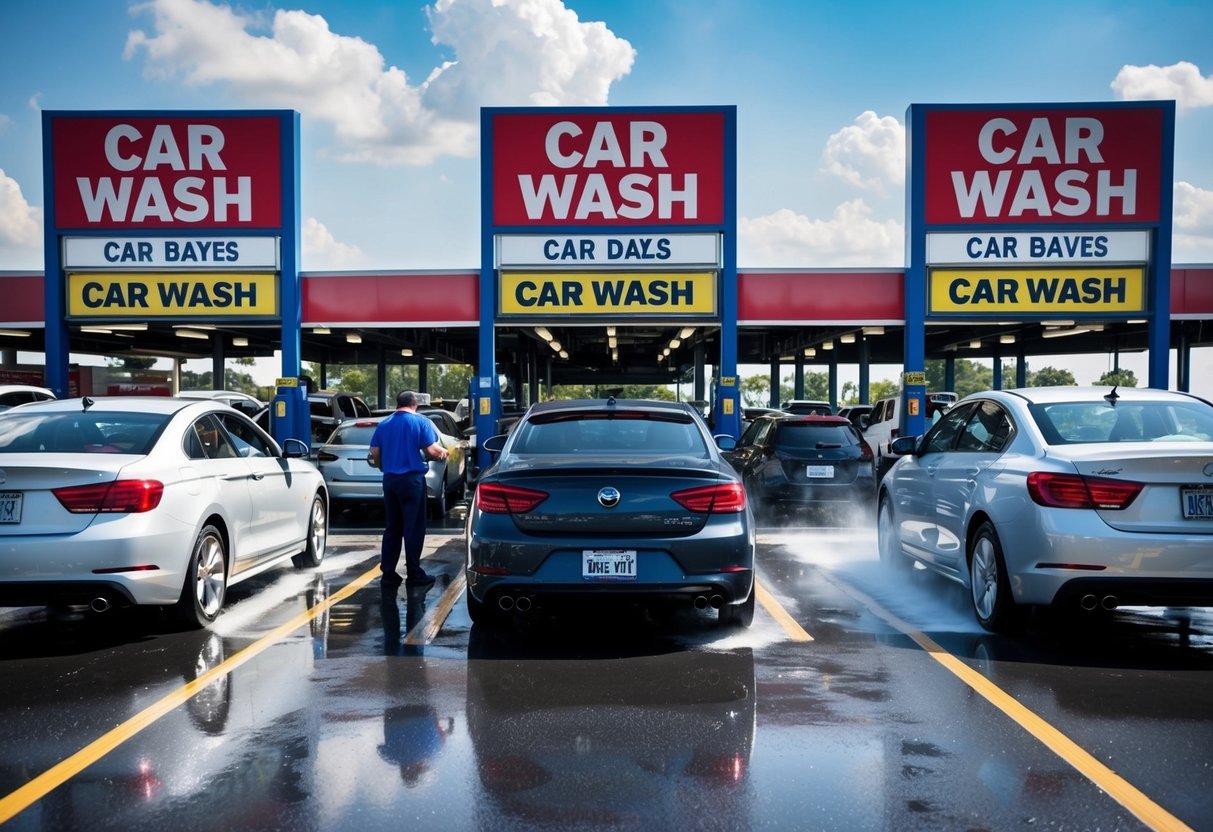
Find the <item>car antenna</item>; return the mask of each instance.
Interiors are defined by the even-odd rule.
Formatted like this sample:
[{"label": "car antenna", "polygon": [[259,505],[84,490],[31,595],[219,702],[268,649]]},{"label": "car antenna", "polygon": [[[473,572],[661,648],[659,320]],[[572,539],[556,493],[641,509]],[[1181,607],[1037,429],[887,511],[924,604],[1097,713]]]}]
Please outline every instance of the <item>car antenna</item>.
[{"label": "car antenna", "polygon": [[1118,385],[1114,385],[1111,391],[1103,397],[1110,405],[1114,407],[1119,397],[1117,390]]},{"label": "car antenna", "polygon": [[82,401],[83,411],[87,411],[89,408],[95,404],[94,400],[86,396],[82,397]]}]

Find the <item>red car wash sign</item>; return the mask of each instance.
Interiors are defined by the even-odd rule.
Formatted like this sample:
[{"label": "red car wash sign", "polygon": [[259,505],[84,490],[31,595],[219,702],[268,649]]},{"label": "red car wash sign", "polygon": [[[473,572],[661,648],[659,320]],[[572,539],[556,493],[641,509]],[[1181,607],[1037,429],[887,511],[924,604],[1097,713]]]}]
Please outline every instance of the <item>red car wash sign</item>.
[{"label": "red car wash sign", "polygon": [[54,225],[60,229],[193,228],[197,229],[276,228],[282,226],[282,122],[275,116],[104,114],[59,117],[53,120],[51,140],[54,190]]},{"label": "red car wash sign", "polygon": [[726,121],[723,111],[676,111],[600,112],[573,111],[503,112],[492,115],[492,225],[499,227],[556,226],[675,226],[720,225],[724,220]]},{"label": "red car wash sign", "polygon": [[1124,223],[1158,223],[1160,216],[1164,126],[1163,109],[1150,107],[1118,108],[1071,106],[1056,109],[939,109],[926,112],[925,187],[925,224],[1029,224],[1035,226],[1068,223],[1110,225]]}]

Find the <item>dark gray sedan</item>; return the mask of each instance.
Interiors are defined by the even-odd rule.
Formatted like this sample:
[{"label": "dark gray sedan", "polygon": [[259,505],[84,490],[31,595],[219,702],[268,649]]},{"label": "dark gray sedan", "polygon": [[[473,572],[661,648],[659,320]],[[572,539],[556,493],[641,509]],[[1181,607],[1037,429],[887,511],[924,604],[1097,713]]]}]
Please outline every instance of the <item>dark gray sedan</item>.
[{"label": "dark gray sedan", "polygon": [[473,499],[467,525],[467,603],[471,619],[479,625],[509,612],[524,613],[560,599],[613,604],[669,601],[718,610],[721,624],[750,625],[754,611],[754,523],[741,480],[721,455],[717,445],[732,447],[732,437],[712,438],[701,418],[685,403],[608,399],[542,403],[531,407],[509,434],[490,438],[483,447],[499,456],[482,474]]}]

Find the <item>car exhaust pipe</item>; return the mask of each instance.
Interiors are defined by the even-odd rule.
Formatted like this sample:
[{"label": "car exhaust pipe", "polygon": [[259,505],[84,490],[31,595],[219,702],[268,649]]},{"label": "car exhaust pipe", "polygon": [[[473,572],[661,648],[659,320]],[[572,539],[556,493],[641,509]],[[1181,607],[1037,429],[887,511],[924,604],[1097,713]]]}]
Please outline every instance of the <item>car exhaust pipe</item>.
[{"label": "car exhaust pipe", "polygon": [[515,605],[513,597],[506,595],[502,595],[498,601],[499,608],[503,611],[509,611],[513,609]]},{"label": "car exhaust pipe", "polygon": [[724,604],[724,598],[720,595],[712,595],[709,600],[710,606],[715,610],[720,610]]},{"label": "car exhaust pipe", "polygon": [[1086,611],[1094,611],[1098,605],[1098,598],[1092,594],[1087,594],[1082,597],[1080,601],[1080,607]]},{"label": "car exhaust pipe", "polygon": [[526,596],[520,596],[515,603],[515,609],[520,612],[528,612],[532,606],[532,602],[530,598]]},{"label": "car exhaust pipe", "polygon": [[700,610],[705,610],[708,606],[708,600],[706,596],[698,595],[694,597],[693,601],[695,609]]},{"label": "car exhaust pipe", "polygon": [[1117,596],[1111,595],[1106,595],[1101,601],[1101,605],[1104,610],[1111,611],[1117,609],[1119,602]]},{"label": "car exhaust pipe", "polygon": [[90,601],[89,608],[96,613],[103,613],[110,609],[111,605],[110,601],[104,597],[96,597]]}]

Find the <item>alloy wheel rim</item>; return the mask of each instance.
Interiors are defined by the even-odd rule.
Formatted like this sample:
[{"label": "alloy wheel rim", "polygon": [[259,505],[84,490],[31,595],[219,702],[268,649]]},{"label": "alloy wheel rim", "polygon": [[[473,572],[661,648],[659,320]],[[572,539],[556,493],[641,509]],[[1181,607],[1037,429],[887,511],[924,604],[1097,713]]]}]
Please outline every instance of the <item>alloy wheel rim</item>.
[{"label": "alloy wheel rim", "polygon": [[988,538],[982,537],[978,541],[974,551],[971,578],[974,605],[980,617],[984,620],[989,619],[993,612],[997,599],[997,566],[994,554],[993,546]]},{"label": "alloy wheel rim", "polygon": [[325,508],[322,502],[318,499],[314,503],[312,515],[312,541],[313,550],[317,559],[321,558],[325,551],[327,528]]},{"label": "alloy wheel rim", "polygon": [[209,618],[217,614],[223,598],[224,568],[221,544],[215,536],[208,536],[204,542],[198,558],[198,566],[196,578],[196,597],[201,611]]}]

